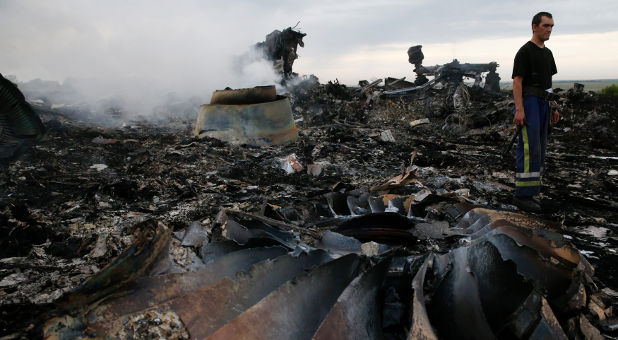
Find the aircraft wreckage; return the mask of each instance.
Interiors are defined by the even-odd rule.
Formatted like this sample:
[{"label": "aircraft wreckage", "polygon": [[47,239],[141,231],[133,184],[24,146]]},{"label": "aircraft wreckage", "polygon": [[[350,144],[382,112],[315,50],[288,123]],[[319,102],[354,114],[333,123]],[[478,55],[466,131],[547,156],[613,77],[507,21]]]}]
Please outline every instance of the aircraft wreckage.
[{"label": "aircraft wreckage", "polygon": [[288,27],[281,31],[275,30],[267,35],[266,36],[264,41],[258,43],[254,46],[256,50],[262,53],[265,58],[273,63],[273,68],[281,74],[285,80],[295,75],[292,70],[294,62],[298,57],[297,50],[298,46],[304,47],[303,39],[307,33],[303,33],[293,27]]},{"label": "aircraft wreckage", "polygon": [[[488,339],[495,338],[532,339],[568,339],[567,334],[581,334],[586,338],[600,338],[600,334],[580,312],[596,303],[592,266],[560,233],[552,223],[522,214],[475,207],[459,197],[422,192],[406,196],[384,193],[414,180],[414,174],[409,172],[375,188],[385,194],[374,196],[353,191],[328,196],[330,214],[305,220],[305,228],[299,227],[298,212],[265,204],[260,215],[222,209],[217,218],[224,240],[209,243],[205,230],[195,226],[175,235],[164,223],[150,220],[136,226],[135,243],[90,279],[58,301],[44,328],[45,337],[51,339],[82,337],[135,338],[140,329],[155,324],[166,338],[231,339],[368,339],[395,338],[424,339]],[[175,237],[184,244],[198,247],[200,256],[195,258],[190,271],[179,271],[172,266],[168,255],[170,240]],[[418,216],[427,204],[446,201],[455,224],[429,219]],[[447,241],[453,246],[448,252],[422,251],[427,242]],[[319,241],[310,247],[298,235],[310,236]]]},{"label": "aircraft wreckage", "polygon": [[[216,91],[208,105],[182,123],[172,119],[164,127],[135,122],[117,129],[84,126],[71,112],[41,106],[23,107],[24,126],[40,127],[25,135],[11,133],[10,138],[36,139],[44,130],[31,109],[42,115],[49,135],[2,174],[0,204],[0,230],[5,234],[0,247],[0,324],[3,336],[57,339],[91,338],[328,339],[595,339],[616,335],[615,249],[616,169],[612,153],[615,137],[612,101],[577,89],[560,98],[573,125],[555,127],[557,151],[550,152],[549,195],[559,207],[541,216],[520,214],[509,204],[512,163],[494,150],[511,131],[502,121],[511,114],[508,102],[478,102],[479,125],[466,125],[459,138],[443,134],[442,121],[432,125],[436,114],[407,96],[387,96],[382,102],[361,103],[368,92],[332,83],[295,88],[285,96],[277,95],[272,87]],[[462,77],[492,71],[492,64],[449,64],[427,69],[419,63],[417,71],[460,86]],[[584,134],[598,150],[593,154],[580,143],[568,144]],[[401,80],[390,80],[385,84],[385,91],[410,87]],[[417,62],[420,49],[412,49],[411,59]]]}]

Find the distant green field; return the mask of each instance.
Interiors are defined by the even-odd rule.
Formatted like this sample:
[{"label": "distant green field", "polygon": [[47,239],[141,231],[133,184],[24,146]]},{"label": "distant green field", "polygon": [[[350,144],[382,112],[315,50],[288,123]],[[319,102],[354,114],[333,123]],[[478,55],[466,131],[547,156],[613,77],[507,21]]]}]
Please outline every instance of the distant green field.
[{"label": "distant green field", "polygon": [[[579,83],[584,85],[584,91],[593,91],[598,92],[602,89],[613,84],[618,85],[618,79],[603,79],[601,80],[567,80],[553,81],[553,88],[560,88],[566,90],[573,88],[573,83]],[[506,82],[501,84],[501,89],[508,90],[512,89],[512,82]]]}]

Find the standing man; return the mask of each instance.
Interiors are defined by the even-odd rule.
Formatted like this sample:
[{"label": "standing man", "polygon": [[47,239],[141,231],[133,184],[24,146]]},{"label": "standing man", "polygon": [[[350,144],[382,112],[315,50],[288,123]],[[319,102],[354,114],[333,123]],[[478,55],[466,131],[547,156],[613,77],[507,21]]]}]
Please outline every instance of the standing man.
[{"label": "standing man", "polygon": [[560,113],[555,108],[551,113],[548,99],[552,96],[552,75],[558,73],[552,52],[545,45],[551,34],[554,23],[551,13],[545,12],[539,12],[532,18],[532,39],[520,48],[515,57],[512,76],[513,80],[513,93],[515,108],[514,123],[522,128],[518,129],[519,139],[516,150],[516,185],[513,203],[521,209],[533,212],[542,212],[538,197],[541,187],[541,181],[544,165],[547,141],[547,134],[550,117],[553,124],[560,120]]}]

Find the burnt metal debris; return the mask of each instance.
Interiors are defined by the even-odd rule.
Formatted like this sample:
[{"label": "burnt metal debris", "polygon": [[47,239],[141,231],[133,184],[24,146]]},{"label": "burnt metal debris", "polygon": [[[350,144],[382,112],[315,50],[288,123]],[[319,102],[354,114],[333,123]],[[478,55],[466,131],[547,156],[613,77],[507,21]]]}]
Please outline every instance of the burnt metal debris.
[{"label": "burnt metal debris", "polygon": [[297,50],[298,46],[304,47],[303,38],[307,35],[297,30],[296,26],[286,28],[281,31],[275,30],[267,35],[266,34],[265,41],[257,43],[255,47],[257,50],[262,52],[266,58],[272,62],[275,69],[282,74],[285,79],[292,77],[294,74],[292,69],[294,61],[298,58]]},{"label": "burnt metal debris", "polygon": [[[373,96],[405,96],[424,97],[428,91],[439,89],[444,93],[442,99],[447,110],[461,113],[466,111],[470,104],[470,91],[477,92],[481,91],[497,97],[502,97],[503,95],[500,89],[500,77],[496,71],[499,65],[495,62],[470,64],[471,63],[460,63],[456,58],[452,62],[441,65],[429,66],[423,66],[424,55],[422,51],[422,45],[415,45],[408,49],[408,61],[414,65],[415,79],[413,83],[404,81],[403,79],[387,81],[388,86]],[[464,79],[474,79],[473,84],[469,86],[465,84]],[[484,79],[484,85],[480,86]]]},{"label": "burnt metal debris", "polygon": [[[120,127],[100,127],[60,103],[37,102],[30,91],[23,91],[47,128],[47,138],[35,144],[0,175],[0,326],[0,336],[15,338],[71,338],[82,337],[139,338],[273,338],[377,338],[396,339],[503,338],[526,339],[552,338],[591,339],[617,336],[618,287],[616,281],[618,162],[616,155],[616,98],[583,91],[580,87],[558,92],[565,119],[551,128],[542,215],[523,214],[510,204],[514,182],[513,160],[501,154],[512,133],[512,101],[470,89],[469,107],[462,113],[443,108],[444,91],[429,89],[421,96],[384,96],[383,92],[410,85],[402,77],[363,83],[365,87],[347,87],[337,81],[288,89],[288,115],[298,131],[295,141],[288,144],[227,142],[223,136],[196,136],[195,117],[169,118],[161,125],[135,119]],[[269,88],[217,92],[214,105],[241,105],[265,90],[271,103],[274,95]]]},{"label": "burnt metal debris", "polygon": [[264,86],[255,88],[234,90],[230,89],[215,91],[209,105],[202,105],[200,109],[195,127],[195,135],[200,138],[209,137],[235,144],[246,144],[258,146],[263,145],[282,144],[294,142],[298,137],[298,132],[293,118],[289,101],[287,97],[276,95],[275,86]]},{"label": "burnt metal debris", "polygon": [[416,77],[414,85],[419,86],[423,85],[429,82],[428,76],[433,76],[432,83],[443,82],[450,88],[455,88],[462,82],[464,77],[473,78],[474,82],[473,86],[479,87],[485,73],[485,82],[483,88],[488,91],[498,94],[500,93],[500,86],[499,84],[500,78],[496,70],[499,65],[495,62],[480,64],[461,63],[456,59],[449,63],[443,65],[427,66],[423,66],[424,55],[422,52],[422,45],[415,45],[408,49],[409,62],[415,66],[414,70]]},{"label": "burnt metal debris", "polygon": [[0,170],[4,169],[10,161],[18,158],[26,149],[43,136],[45,129],[39,117],[28,103],[22,93],[13,82],[5,78],[0,73]]}]

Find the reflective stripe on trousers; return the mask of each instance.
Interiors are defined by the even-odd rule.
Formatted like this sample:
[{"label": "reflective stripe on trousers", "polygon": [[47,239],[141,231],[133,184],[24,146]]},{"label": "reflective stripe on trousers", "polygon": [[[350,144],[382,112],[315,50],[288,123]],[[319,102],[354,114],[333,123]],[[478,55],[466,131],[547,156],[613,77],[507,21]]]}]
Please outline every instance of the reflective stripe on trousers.
[{"label": "reflective stripe on trousers", "polygon": [[520,131],[516,151],[516,181],[515,196],[533,196],[540,194],[542,171],[544,166],[547,140],[547,134],[549,119],[549,105],[546,101],[534,96],[528,95],[523,96],[524,111],[526,118],[525,124]]}]

